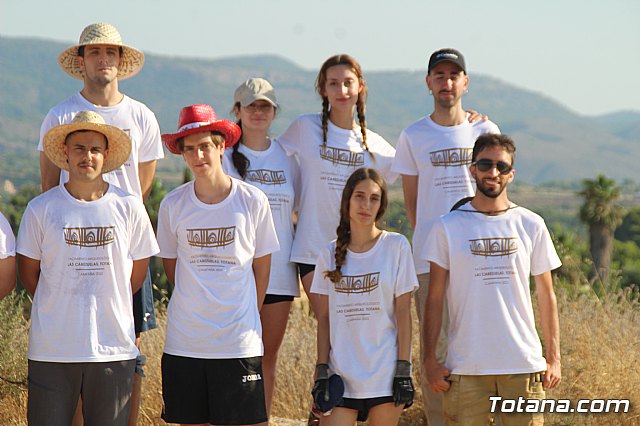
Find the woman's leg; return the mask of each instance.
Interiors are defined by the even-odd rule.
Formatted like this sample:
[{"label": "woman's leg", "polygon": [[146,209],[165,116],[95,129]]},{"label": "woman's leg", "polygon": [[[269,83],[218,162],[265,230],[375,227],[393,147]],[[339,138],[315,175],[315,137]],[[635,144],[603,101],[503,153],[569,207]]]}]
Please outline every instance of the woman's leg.
[{"label": "woman's leg", "polygon": [[393,403],[384,403],[373,407],[370,409],[368,418],[369,426],[388,426],[397,425],[404,406],[397,406]]},{"label": "woman's leg", "polygon": [[321,416],[320,421],[320,426],[352,426],[356,424],[357,417],[359,412],[356,410],[343,407],[335,407],[329,416]]},{"label": "woman's leg", "polygon": [[270,414],[271,406],[275,385],[277,360],[278,352],[284,336],[286,329],[291,303],[290,301],[282,301],[276,303],[268,304],[264,304],[260,313],[262,328],[262,334],[264,349],[264,355],[262,360],[263,374],[263,380],[265,392],[265,398],[267,413]]}]

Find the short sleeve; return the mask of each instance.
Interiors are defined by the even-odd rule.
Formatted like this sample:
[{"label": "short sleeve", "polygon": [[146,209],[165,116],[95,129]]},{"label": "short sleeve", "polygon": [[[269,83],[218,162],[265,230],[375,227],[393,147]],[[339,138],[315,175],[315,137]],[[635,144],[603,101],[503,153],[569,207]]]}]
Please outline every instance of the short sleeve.
[{"label": "short sleeve", "polygon": [[429,233],[424,247],[414,247],[414,251],[420,254],[420,258],[436,264],[445,269],[450,270],[450,262],[448,238],[447,238],[445,226],[442,218],[438,218],[433,224]]},{"label": "short sleeve", "polygon": [[24,213],[18,230],[17,247],[17,252],[20,254],[35,260],[40,260],[42,256],[42,249],[41,249],[44,236],[42,225],[39,221],[36,214],[31,205],[31,203],[29,203]]},{"label": "short sleeve", "polygon": [[408,138],[405,131],[403,131],[398,140],[396,146],[396,155],[392,166],[392,170],[397,173],[406,175],[415,176],[419,174],[418,167],[415,161]]},{"label": "short sleeve", "polygon": [[392,167],[396,153],[396,149],[383,138],[378,135],[378,139],[376,148],[374,151],[374,156],[375,162],[371,163],[370,166],[374,167],[380,171],[389,185],[393,183],[398,179],[398,174],[392,171]]},{"label": "short sleeve", "polygon": [[162,146],[160,130],[155,114],[150,110],[146,110],[142,131],[142,137],[138,153],[138,161],[141,163],[160,159],[164,158],[164,154]]},{"label": "short sleeve", "polygon": [[3,214],[0,213],[0,259],[4,259],[8,257],[15,256],[15,238],[13,232],[9,223]]},{"label": "short sleeve", "polygon": [[133,260],[138,260],[150,257],[158,253],[159,249],[150,220],[141,201],[131,196],[132,204],[132,214],[130,226],[130,242],[129,251],[130,255]]},{"label": "short sleeve", "polygon": [[413,259],[409,242],[404,236],[401,236],[398,253],[398,266],[394,293],[396,298],[406,293],[415,291],[418,287],[418,282]]},{"label": "short sleeve", "polygon": [[329,279],[325,277],[325,272],[334,269],[333,263],[330,258],[333,254],[334,246],[332,243],[332,248],[326,247],[321,250],[317,260],[312,283],[310,290],[311,293],[327,295],[329,294],[329,290],[332,283]]},{"label": "short sleeve", "polygon": [[299,117],[291,123],[291,124],[283,134],[277,138],[278,141],[284,150],[287,155],[292,156],[296,156],[299,154],[299,150],[302,143],[301,138],[301,118]]},{"label": "short sleeve", "polygon": [[558,256],[547,228],[543,220],[533,242],[531,264],[531,274],[535,276],[555,269],[561,266],[561,261]]},{"label": "short sleeve", "polygon": [[50,110],[45,117],[41,125],[40,132],[40,137],[38,147],[38,151],[44,151],[43,139],[47,132],[52,128],[57,126],[61,124],[59,117],[54,114],[52,110]]},{"label": "short sleeve", "polygon": [[157,240],[160,248],[159,257],[171,259],[176,259],[178,255],[178,243],[176,231],[171,224],[172,220],[166,197],[160,204],[158,215],[157,234]]},{"label": "short sleeve", "polygon": [[256,189],[256,193],[260,195],[258,199],[260,201],[256,213],[256,218],[255,241],[256,241],[254,258],[258,258],[270,254],[279,250],[279,243],[277,237],[270,207],[267,197],[262,191]]}]

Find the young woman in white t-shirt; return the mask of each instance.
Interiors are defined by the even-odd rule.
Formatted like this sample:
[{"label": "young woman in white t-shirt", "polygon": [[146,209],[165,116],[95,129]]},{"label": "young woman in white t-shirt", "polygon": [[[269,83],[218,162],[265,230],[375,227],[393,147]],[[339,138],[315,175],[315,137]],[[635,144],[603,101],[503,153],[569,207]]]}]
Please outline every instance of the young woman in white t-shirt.
[{"label": "young woman in white t-shirt", "polygon": [[275,385],[278,350],[283,340],[292,300],[300,294],[297,270],[295,264],[290,261],[291,248],[294,234],[293,217],[295,206],[295,185],[297,178],[297,163],[293,158],[287,155],[277,142],[269,137],[270,127],[277,113],[278,104],[274,89],[267,80],[260,78],[251,78],[242,83],[235,91],[233,111],[242,132],[238,143],[225,152],[223,159],[223,169],[231,176],[242,180],[262,190],[269,200],[277,236],[281,249],[272,255],[269,283],[260,314],[264,354],[262,362],[266,404],[269,414]]},{"label": "young woman in white t-shirt", "polygon": [[[318,353],[315,384],[312,392],[317,406],[320,410],[332,408],[329,415],[321,416],[320,425],[353,425],[370,417],[371,424],[390,425],[397,424],[403,407],[411,405],[414,394],[411,377],[411,295],[418,285],[409,244],[406,238],[399,234],[381,230],[375,223],[384,215],[387,204],[386,182],[375,169],[362,168],[355,171],[347,182],[342,195],[337,240],[320,252],[311,289],[315,295],[318,321],[317,342]],[[330,383],[329,372],[338,374],[344,382],[344,398],[334,407],[324,407],[326,401],[339,401],[339,395],[332,395],[336,389]]]},{"label": "young woman in white t-shirt", "polygon": [[341,194],[348,177],[359,167],[374,167],[389,181],[393,181],[397,176],[391,173],[390,169],[396,151],[384,138],[368,129],[365,114],[365,104],[367,96],[367,85],[360,64],[351,56],[343,54],[330,57],[323,64],[318,74],[315,85],[317,92],[322,99],[322,112],[318,114],[308,114],[298,117],[278,140],[287,153],[294,156],[298,162],[301,172],[299,211],[296,233],[292,249],[291,260],[297,263],[305,292],[309,295],[312,307],[315,312],[315,300],[309,293],[319,249],[335,238]]}]

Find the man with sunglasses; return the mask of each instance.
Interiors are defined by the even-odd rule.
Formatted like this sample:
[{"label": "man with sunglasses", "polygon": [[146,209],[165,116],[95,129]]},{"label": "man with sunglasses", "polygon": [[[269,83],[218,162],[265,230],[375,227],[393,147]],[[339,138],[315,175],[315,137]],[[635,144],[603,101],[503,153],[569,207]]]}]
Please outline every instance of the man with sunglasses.
[{"label": "man with sunglasses", "polygon": [[[415,301],[422,334],[424,315],[424,307],[429,287],[429,264],[418,256],[416,249],[424,246],[431,224],[441,215],[447,213],[458,200],[474,194],[474,184],[469,169],[473,144],[478,136],[485,133],[499,133],[498,126],[487,120],[479,120],[479,114],[466,112],[462,106],[462,97],[467,91],[469,80],[463,55],[455,49],[440,49],[430,56],[426,78],[426,84],[434,99],[434,111],[403,130],[396,145],[396,154],[392,170],[402,175],[405,206],[409,220],[414,230],[413,241],[415,265],[420,287],[415,293]],[[422,389],[425,411],[430,426],[440,426],[444,424],[442,412],[442,394],[431,392],[423,376]],[[446,356],[446,326],[448,319],[445,311],[437,358],[443,363]]]},{"label": "man with sunglasses", "polygon": [[[444,412],[447,423],[465,425],[486,424],[496,412],[505,424],[542,424],[542,413],[500,413],[500,400],[539,400],[545,397],[545,389],[554,389],[561,380],[558,315],[551,271],[561,265],[543,219],[531,211],[509,202],[506,189],[516,173],[513,167],[515,145],[507,135],[487,134],[478,137],[473,150],[470,172],[478,187],[475,196],[435,222],[421,253],[422,258],[430,262],[431,280],[425,311],[424,345],[426,354],[423,366],[431,389],[435,392],[444,392]],[[436,357],[436,347],[441,326],[443,309],[448,309],[450,319],[446,362],[441,364]],[[541,327],[545,345],[544,355],[536,329],[529,284],[531,274],[535,282]]]}]

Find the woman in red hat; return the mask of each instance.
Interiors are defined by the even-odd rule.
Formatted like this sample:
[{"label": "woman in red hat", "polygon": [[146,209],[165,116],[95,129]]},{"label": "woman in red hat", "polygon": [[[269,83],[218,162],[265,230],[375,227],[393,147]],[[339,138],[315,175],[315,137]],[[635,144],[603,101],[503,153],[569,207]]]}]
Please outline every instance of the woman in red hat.
[{"label": "woman in red hat", "polygon": [[232,147],[240,138],[240,128],[229,120],[218,120],[212,106],[201,104],[182,108],[179,120],[179,128],[176,133],[162,135],[163,141],[171,153],[182,155],[195,179],[171,191],[160,204],[157,235],[166,275],[175,286],[168,308],[167,331],[162,361],[163,397],[164,402],[163,419],[170,423],[193,424],[266,424],[267,420],[262,372],[262,354],[261,327],[259,313],[268,283],[272,253],[279,250],[268,199],[262,191],[226,174],[222,167],[222,157],[226,148]]},{"label": "woman in red hat", "polygon": [[264,347],[263,366],[263,374],[267,409],[269,414],[275,385],[277,357],[285,332],[292,300],[300,294],[297,270],[290,257],[294,234],[293,219],[295,204],[295,185],[298,180],[297,162],[287,155],[277,141],[269,137],[270,126],[277,113],[278,105],[274,89],[267,80],[260,78],[251,78],[242,83],[235,91],[233,112],[242,131],[239,142],[233,146],[233,150],[227,150],[223,158],[223,169],[231,176],[238,178],[262,190],[269,199],[280,250],[272,255],[269,283],[260,315],[262,326],[262,338]]}]

